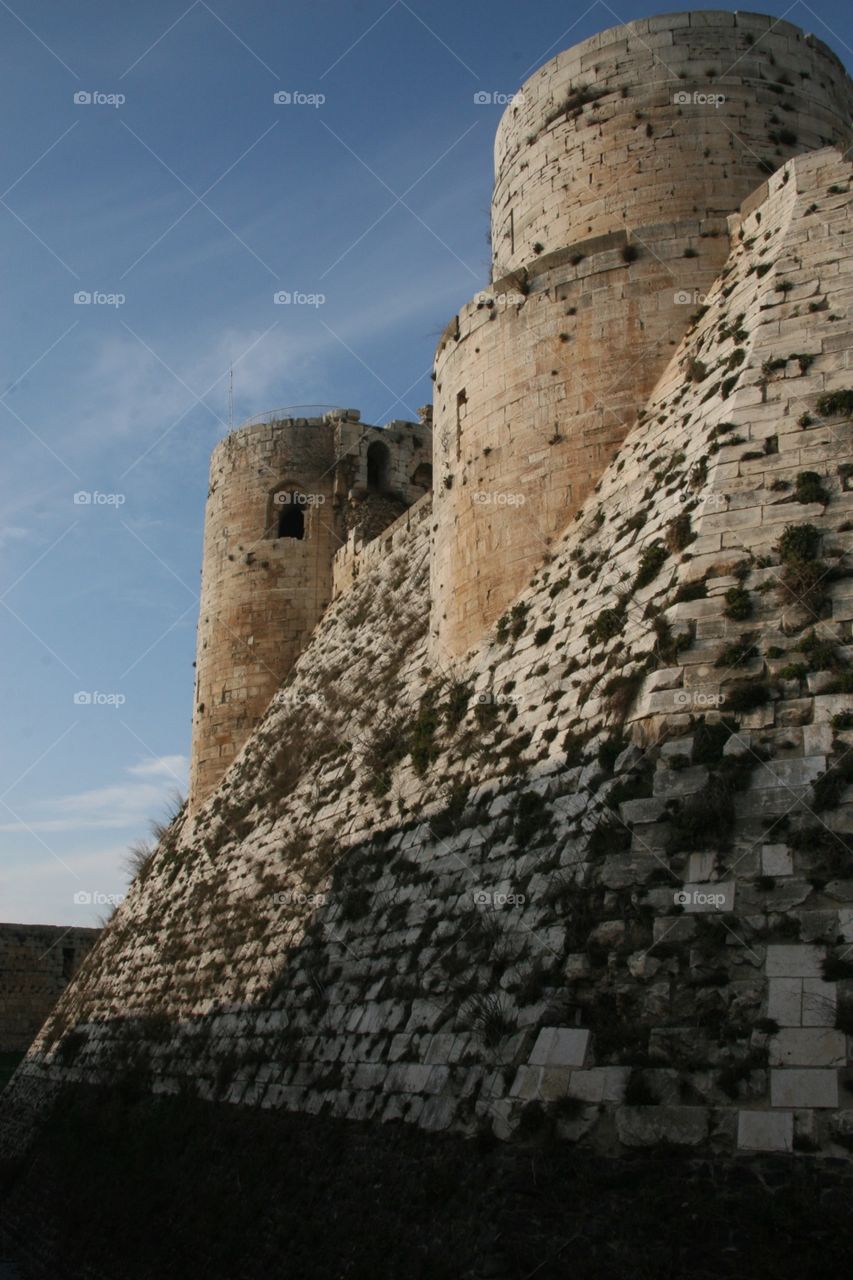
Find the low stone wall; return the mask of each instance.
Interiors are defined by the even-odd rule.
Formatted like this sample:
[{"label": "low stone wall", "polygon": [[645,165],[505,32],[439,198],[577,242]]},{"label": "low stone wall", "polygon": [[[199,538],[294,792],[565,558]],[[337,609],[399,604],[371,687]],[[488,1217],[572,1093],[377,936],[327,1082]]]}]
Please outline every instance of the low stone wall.
[{"label": "low stone wall", "polygon": [[100,929],[72,927],[0,924],[0,1054],[25,1053],[53,1007],[100,935]]}]

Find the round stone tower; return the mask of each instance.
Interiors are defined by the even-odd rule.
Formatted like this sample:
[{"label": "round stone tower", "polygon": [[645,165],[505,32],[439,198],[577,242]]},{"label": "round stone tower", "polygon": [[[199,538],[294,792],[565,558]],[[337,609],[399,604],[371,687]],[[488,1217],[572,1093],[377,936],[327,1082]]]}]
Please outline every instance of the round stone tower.
[{"label": "round stone tower", "polygon": [[283,418],[271,413],[264,421],[248,423],[222,440],[212,454],[205,524],[189,793],[191,812],[209,795],[261,719],[272,698],[301,653],[331,599],[333,559],[353,527],[369,538],[375,536],[430,487],[430,424],[399,421],[382,428],[361,424],[357,410],[334,410],[319,418]]},{"label": "round stone tower", "polygon": [[528,80],[501,119],[495,147],[496,179],[492,211],[493,283],[455,316],[439,343],[435,365],[434,449],[436,522],[432,564],[432,646],[437,658],[453,658],[469,649],[523,587],[613,456],[729,254],[726,219],[770,173],[796,152],[850,143],[853,84],[831,49],[790,24],[757,14],[705,11],[652,17],[607,30],[553,59]]}]

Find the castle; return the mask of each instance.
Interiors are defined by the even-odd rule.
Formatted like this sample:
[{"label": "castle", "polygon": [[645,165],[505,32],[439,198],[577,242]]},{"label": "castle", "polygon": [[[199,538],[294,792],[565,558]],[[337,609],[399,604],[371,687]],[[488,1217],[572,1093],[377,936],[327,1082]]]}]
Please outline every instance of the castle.
[{"label": "castle", "polygon": [[366,427],[350,409],[302,420],[275,413],[232,434],[214,452],[205,534],[190,811],[174,823],[18,1070],[4,1101],[0,1140],[21,1151],[65,1088],[131,1079],[148,1092],[253,1108],[509,1138],[534,1121],[610,1155],[665,1146],[712,1153],[848,1154],[853,1146],[853,711],[853,405],[851,81],[831,50],[789,23],[754,14],[704,11],[651,18],[606,31],[551,60],[524,85],[497,132],[492,283],[450,322],[437,348],[433,421]]},{"label": "castle", "polygon": [[[784,22],[768,23],[761,14],[701,12],[665,15],[605,31],[549,61],[527,81],[501,120],[495,144],[495,180],[491,224],[493,283],[450,322],[435,357],[436,533],[432,559],[433,651],[450,657],[465,653],[516,596],[598,481],[664,370],[696,309],[721,271],[729,252],[726,220],[766,176],[792,156],[827,145],[848,146],[851,140],[851,87],[842,65],[825,45]],[[524,502],[477,501],[482,494],[518,494]]]},{"label": "castle", "polygon": [[211,462],[203,557],[189,801],[194,809],[213,790],[262,717],[332,599],[335,588],[335,563],[341,551],[350,556],[432,488],[431,408],[423,410],[419,424],[395,420],[383,430],[360,423],[357,409],[330,410],[322,418],[288,417],[275,412],[241,426],[218,445]]},{"label": "castle", "polygon": [[475,645],[532,576],[611,461],[729,255],[727,219],[771,171],[794,155],[852,140],[853,92],[844,68],[826,45],[785,22],[768,23],[761,15],[708,12],[662,16],[603,32],[547,62],[515,95],[498,128],[491,218],[492,280],[447,326],[436,352],[434,428],[394,421],[386,431],[360,425],[357,411],[332,411],[322,419],[267,419],[240,427],[213,452],[204,545],[190,795],[193,809],[208,796],[253,731],[334,596],[334,565],[344,574],[349,535],[368,541],[435,484],[431,574],[431,649],[434,659],[450,664]]}]

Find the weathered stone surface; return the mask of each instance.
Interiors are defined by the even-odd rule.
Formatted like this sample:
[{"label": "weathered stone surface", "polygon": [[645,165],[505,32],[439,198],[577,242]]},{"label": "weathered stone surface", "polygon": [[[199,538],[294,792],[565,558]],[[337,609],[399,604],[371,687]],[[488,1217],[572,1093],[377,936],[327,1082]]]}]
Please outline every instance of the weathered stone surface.
[{"label": "weathered stone surface", "polygon": [[782,1026],[800,1026],[802,1021],[802,990],[803,978],[769,978],[767,1015]]},{"label": "weathered stone surface", "polygon": [[800,977],[816,978],[821,976],[821,969],[824,953],[821,948],[786,944],[772,944],[767,946],[767,973],[769,978]]},{"label": "weathered stone surface", "polygon": [[[695,170],[678,173],[683,217],[660,221],[671,183],[651,164],[608,200],[598,188],[609,126],[590,124],[592,102],[530,143],[508,122],[519,189],[539,190],[546,163],[550,209],[512,199],[518,224],[495,252],[528,255],[530,229],[626,218],[637,195],[657,231],[634,259],[626,226],[606,227],[579,262],[570,243],[536,252],[519,298],[466,307],[443,339],[435,374],[440,427],[435,493],[358,550],[346,545],[332,563],[338,592],[215,792],[167,835],[3,1100],[3,1127],[27,1092],[61,1081],[111,1079],[130,1039],[156,1082],[238,1102],[466,1129],[484,1121],[508,1137],[531,1099],[547,1109],[578,1092],[578,1106],[553,1106],[562,1128],[612,1147],[617,1124],[630,1145],[674,1141],[733,1150],[739,1113],[836,1108],[840,1068],[805,1063],[842,1060],[822,961],[839,961],[853,890],[843,846],[830,852],[824,833],[850,830],[851,796],[826,788],[818,839],[801,838],[818,771],[835,758],[833,717],[849,712],[849,697],[809,693],[806,681],[778,674],[804,657],[780,588],[780,538],[787,524],[813,523],[826,550],[847,536],[846,418],[817,409],[822,394],[848,388],[850,333],[850,164],[829,147],[788,161],[747,207],[709,227],[701,211],[708,181],[718,201],[724,166],[752,190],[756,159],[725,136],[725,160],[714,159],[716,113],[703,122]],[[647,62],[630,85],[658,96],[642,104],[673,131],[660,153],[635,121],[636,95],[616,111],[646,155],[670,159],[683,125]],[[617,371],[600,355],[624,329],[633,315],[619,359],[655,348],[640,379],[626,379],[612,421],[592,402]],[[241,655],[256,599],[235,618],[234,650],[219,636],[236,703],[263,697]],[[814,76],[792,120],[808,151],[834,126],[811,113],[836,80]],[[678,885],[713,891],[717,877],[735,890],[735,913],[676,913]],[[618,1109],[645,1040],[659,1105]],[[826,505],[791,502],[804,467],[816,470],[831,497]],[[707,297],[693,327],[670,292],[690,277]],[[582,67],[534,96],[547,115]],[[784,63],[807,71],[814,53],[793,37]],[[738,1076],[745,1051],[755,1064],[773,1039],[776,1065]],[[727,616],[728,594],[744,583],[750,618]],[[467,636],[452,666],[436,659],[436,645]],[[268,500],[290,464],[282,455],[280,473],[250,484]],[[258,568],[234,559],[235,601]],[[634,76],[636,51],[625,36],[620,76]],[[847,625],[827,616],[842,661]],[[843,586],[848,561],[839,558],[829,597]],[[576,170],[565,168],[576,145],[591,149]],[[281,620],[277,598],[264,622],[269,636]],[[708,574],[704,600],[682,590]],[[836,1150],[819,1116],[814,1141]],[[352,496],[341,473],[335,500],[345,506]],[[768,103],[753,108],[764,138]],[[521,493],[537,502],[481,501]],[[654,666],[669,673],[641,692]],[[224,701],[223,732],[239,709]]]},{"label": "weathered stone surface", "polygon": [[822,1028],[817,1029],[789,1029],[781,1031],[770,1039],[770,1066],[793,1066],[824,1067],[845,1065],[846,1061],[846,1037],[839,1031]]},{"label": "weathered stone surface", "polygon": [[621,1106],[616,1113],[617,1134],[620,1142],[629,1147],[653,1147],[665,1143],[683,1146],[697,1146],[705,1140],[708,1132],[709,1116],[706,1108],[690,1107]]},{"label": "weathered stone surface", "polygon": [[571,1071],[569,1089],[571,1096],[592,1103],[621,1101],[631,1069],[627,1067],[607,1067]]},{"label": "weathered stone surface", "polygon": [[0,924],[0,1054],[24,1053],[83,960],[97,940],[100,929]]},{"label": "weathered stone surface", "polygon": [[836,1107],[838,1103],[838,1080],[836,1071],[828,1069],[775,1069],[770,1072],[771,1090],[771,1102],[773,1107]]},{"label": "weathered stone surface", "polygon": [[778,1112],[741,1110],[738,1114],[737,1144],[739,1149],[757,1151],[781,1151],[788,1152],[793,1150],[794,1124],[793,1112]]},{"label": "weathered stone surface", "polygon": [[802,1023],[804,1027],[835,1027],[837,1013],[837,984],[816,979],[803,979],[802,1014]]},{"label": "weathered stone surface", "polygon": [[590,1031],[567,1028],[545,1028],[540,1031],[530,1056],[530,1066],[563,1067],[584,1067],[590,1044]]},{"label": "weathered stone surface", "polygon": [[763,874],[774,877],[790,875],[793,871],[793,861],[792,856],[786,845],[764,845],[761,852],[761,866]]}]

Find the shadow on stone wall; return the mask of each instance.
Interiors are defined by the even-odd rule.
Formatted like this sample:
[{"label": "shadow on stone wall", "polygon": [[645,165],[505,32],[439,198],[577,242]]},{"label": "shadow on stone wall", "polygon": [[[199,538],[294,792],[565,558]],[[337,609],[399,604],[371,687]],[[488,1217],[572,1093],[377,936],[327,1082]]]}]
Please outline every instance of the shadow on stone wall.
[{"label": "shadow on stone wall", "polygon": [[605,1161],[550,1142],[546,1132],[531,1131],[511,1145],[424,1134],[402,1123],[379,1126],[318,1117],[262,1113],[180,1097],[155,1100],[130,1089],[67,1089],[25,1163],[5,1166],[0,1191],[0,1257],[14,1258],[23,1280],[175,1280],[203,1276],[210,1280],[298,1277],[302,1280],[399,1280],[537,1279],[612,1280],[797,1277],[802,1280],[840,1274],[853,1257],[853,1223],[848,1212],[852,1175],[831,1160],[792,1164],[783,1158],[709,1164],[669,1152]]}]

